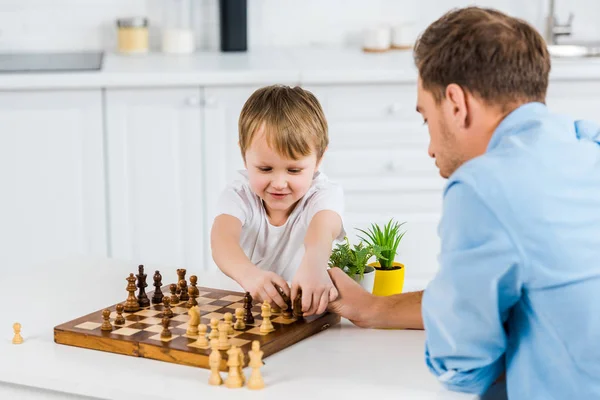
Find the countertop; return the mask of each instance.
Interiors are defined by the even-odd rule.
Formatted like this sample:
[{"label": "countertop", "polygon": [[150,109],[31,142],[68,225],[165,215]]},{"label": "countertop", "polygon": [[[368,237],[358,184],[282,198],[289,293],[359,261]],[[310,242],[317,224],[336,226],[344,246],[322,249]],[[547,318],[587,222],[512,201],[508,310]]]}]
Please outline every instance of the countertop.
[{"label": "countertop", "polygon": [[[12,271],[6,268],[2,271],[5,288],[3,315],[0,324],[0,398],[57,398],[164,399],[187,398],[193,393],[203,398],[227,398],[296,399],[318,394],[317,398],[336,396],[356,398],[474,399],[478,397],[446,391],[428,371],[423,360],[424,331],[416,331],[360,329],[345,320],[340,324],[296,344],[265,359],[265,366],[261,369],[267,387],[260,391],[251,391],[246,388],[230,389],[208,385],[209,370],[134,357],[55,344],[53,340],[54,326],[123,300],[127,297],[125,276],[137,270],[137,263],[119,260],[79,257],[45,262],[28,271]],[[188,270],[187,277],[195,273],[199,279],[198,285],[240,290],[237,284],[220,273]],[[145,272],[151,277],[155,269],[161,270],[164,284],[175,277],[175,268],[145,264]],[[15,346],[11,343],[13,322],[21,322],[24,343]]]},{"label": "countertop", "polygon": [[[138,56],[128,56],[106,52],[101,71],[92,72],[0,74],[0,90],[27,90],[139,87],[207,86],[216,85],[260,85],[277,83],[309,85],[314,84],[406,83],[415,83],[417,76],[411,52],[396,50],[385,53],[364,53],[360,49],[344,48],[268,48],[239,53],[199,52],[191,55],[173,56],[156,53]],[[550,80],[581,80],[600,79],[600,57],[594,58],[566,59],[553,58]]]}]

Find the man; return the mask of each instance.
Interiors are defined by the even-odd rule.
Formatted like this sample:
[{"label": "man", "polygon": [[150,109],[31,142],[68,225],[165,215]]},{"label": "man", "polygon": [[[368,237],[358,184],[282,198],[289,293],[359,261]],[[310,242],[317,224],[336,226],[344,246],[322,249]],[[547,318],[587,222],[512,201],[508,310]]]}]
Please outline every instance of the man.
[{"label": "man", "polygon": [[430,141],[429,152],[447,182],[443,199],[443,213],[439,227],[441,243],[439,271],[424,292],[377,298],[363,291],[338,268],[329,270],[341,297],[329,307],[361,327],[426,329],[425,361],[433,374],[451,390],[482,394],[505,371],[509,399],[600,399],[600,166],[600,127],[553,114],[544,105],[550,68],[549,54],[541,36],[527,23],[492,10],[471,7],[450,12],[429,26],[415,45],[414,54],[419,75],[417,109],[429,127]]}]

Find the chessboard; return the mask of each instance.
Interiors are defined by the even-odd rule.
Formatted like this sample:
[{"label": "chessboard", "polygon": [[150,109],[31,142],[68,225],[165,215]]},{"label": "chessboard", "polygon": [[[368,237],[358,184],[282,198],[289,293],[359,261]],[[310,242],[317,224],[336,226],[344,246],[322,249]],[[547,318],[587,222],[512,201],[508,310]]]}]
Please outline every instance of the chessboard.
[{"label": "chessboard", "polygon": [[[113,325],[113,329],[109,331],[102,330],[103,318],[103,309],[54,327],[54,339],[55,343],[120,354],[204,368],[209,368],[209,357],[211,350],[209,346],[198,346],[196,342],[197,336],[191,336],[186,333],[190,316],[187,301],[168,305],[173,314],[170,320],[171,337],[167,338],[161,337],[163,314],[166,305],[162,303],[148,305],[134,312],[122,312],[125,322],[121,325]],[[229,344],[240,347],[244,356],[251,350],[253,341],[258,341],[265,358],[340,322],[339,315],[327,312],[323,314],[306,317],[300,316],[284,317],[280,311],[273,311],[270,319],[275,330],[269,333],[260,333],[261,317],[261,303],[252,304],[253,324],[247,324],[243,329],[234,331],[229,336]],[[207,325],[207,333],[211,332],[211,319],[223,320],[226,313],[235,315],[236,309],[243,307],[245,293],[197,286],[197,300],[200,313],[200,324]],[[105,309],[110,310],[110,320],[112,323],[117,316],[117,303]],[[227,371],[227,353],[223,350],[220,371]],[[161,292],[168,296],[170,284],[161,288]],[[155,292],[149,292],[147,296],[151,298]]]}]

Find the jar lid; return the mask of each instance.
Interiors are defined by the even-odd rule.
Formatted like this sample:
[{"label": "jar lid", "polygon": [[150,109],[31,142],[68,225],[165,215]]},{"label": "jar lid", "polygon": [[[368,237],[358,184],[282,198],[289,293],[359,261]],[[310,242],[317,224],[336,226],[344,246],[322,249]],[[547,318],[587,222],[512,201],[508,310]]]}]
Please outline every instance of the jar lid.
[{"label": "jar lid", "polygon": [[121,18],[117,19],[117,26],[120,27],[147,27],[148,25],[148,19],[144,17],[130,17],[128,18]]}]

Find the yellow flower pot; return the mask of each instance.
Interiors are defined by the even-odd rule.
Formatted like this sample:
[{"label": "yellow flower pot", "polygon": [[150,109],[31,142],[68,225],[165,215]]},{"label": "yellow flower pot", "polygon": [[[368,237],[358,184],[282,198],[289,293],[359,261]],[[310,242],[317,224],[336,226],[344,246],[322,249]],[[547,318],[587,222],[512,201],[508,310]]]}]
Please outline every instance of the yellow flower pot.
[{"label": "yellow flower pot", "polygon": [[393,263],[394,267],[393,269],[381,269],[378,262],[368,264],[375,268],[375,279],[372,294],[380,296],[387,296],[395,294],[402,293],[405,273],[405,268],[403,264],[396,262]]}]

